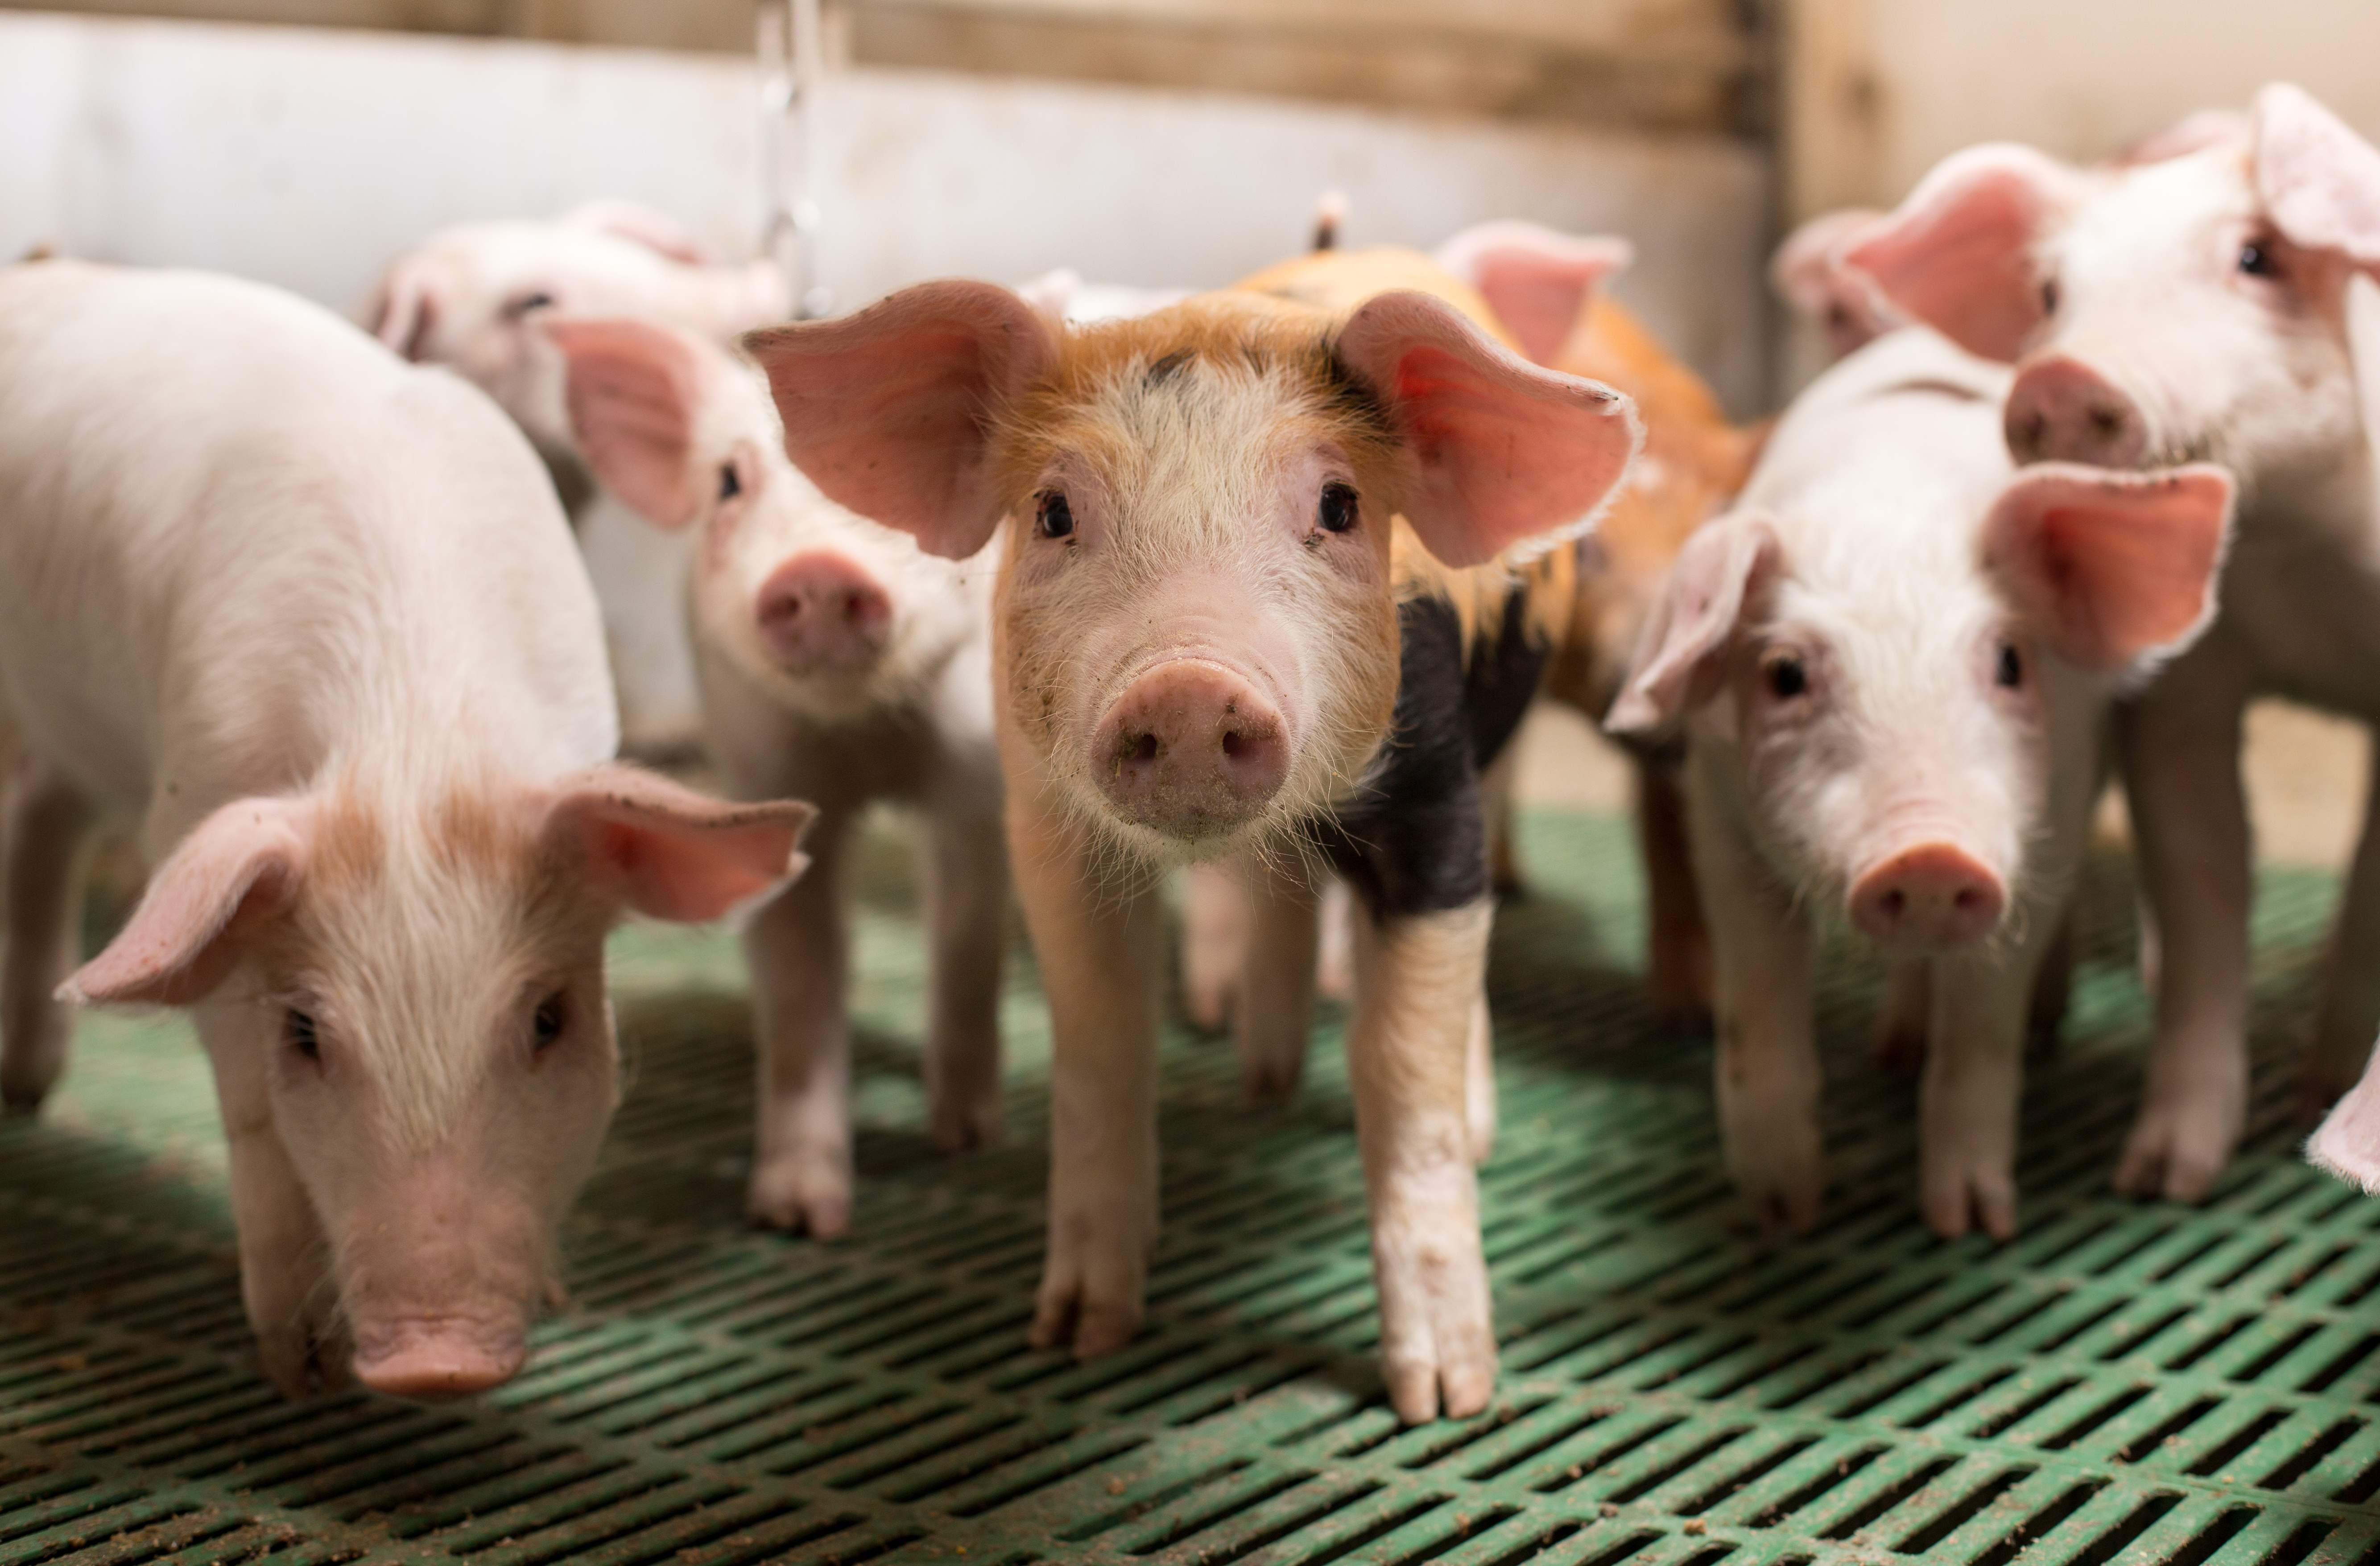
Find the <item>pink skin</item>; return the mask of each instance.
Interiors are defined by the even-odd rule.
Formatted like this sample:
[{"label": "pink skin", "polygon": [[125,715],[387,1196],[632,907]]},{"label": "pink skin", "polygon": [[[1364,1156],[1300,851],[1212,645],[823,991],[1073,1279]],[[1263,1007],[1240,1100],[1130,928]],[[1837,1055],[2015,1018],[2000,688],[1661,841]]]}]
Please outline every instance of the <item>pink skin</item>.
[{"label": "pink skin", "polygon": [[1844,267],[1840,253],[1845,244],[1880,214],[1866,209],[1847,209],[1819,215],[1802,224],[1781,244],[1771,261],[1769,273],[1773,288],[1790,304],[1819,324],[1832,359],[1840,359],[1904,322],[1881,303],[1861,277]]},{"label": "pink skin", "polygon": [[1921,1206],[1938,1232],[2014,1233],[2016,1118],[2029,999],[2086,842],[2100,722],[2118,677],[2195,637],[2209,618],[2230,502],[2228,478],[2210,467],[2139,479],[2052,464],[2010,476],[1996,429],[1998,375],[1925,334],[1895,334],[1824,374],[1784,418],[1736,512],[1697,532],[1679,560],[1609,724],[1645,736],[1682,727],[1695,876],[1711,916],[1718,1038],[1718,1095],[1728,1164],[1762,1224],[1808,1230],[1824,1189],[1818,1063],[1810,1030],[1813,905],[1839,904],[1852,926],[1922,976],[1925,1070],[1921,1110]]},{"label": "pink skin", "polygon": [[811,872],[747,924],[743,935],[755,990],[759,1079],[755,1158],[747,1207],[760,1222],[830,1238],[849,1229],[853,1207],[850,1041],[845,1003],[849,945],[843,870],[852,830],[872,801],[897,800],[917,810],[932,963],[926,1077],[934,1141],[953,1152],[996,1139],[1000,1122],[998,1001],[1008,901],[989,679],[989,567],[932,558],[909,540],[832,504],[786,462],[765,391],[747,367],[694,334],[638,321],[555,319],[544,327],[567,359],[573,433],[601,479],[656,528],[695,537],[689,613],[708,747],[731,793],[745,798],[794,793],[819,805]]},{"label": "pink skin", "polygon": [[[957,559],[1009,523],[994,644],[1012,857],[1050,1006],[1054,1043],[1050,1241],[1031,1338],[1087,1356],[1120,1348],[1137,1329],[1158,1211],[1155,1086],[1160,876],[1170,867],[1254,848],[1295,862],[1289,832],[1363,771],[1386,732],[1397,681],[1389,516],[1402,514],[1421,547],[1448,567],[1472,566],[1591,512],[1620,477],[1633,439],[1609,394],[1524,366],[1421,293],[1379,293],[1332,315],[1252,293],[1207,295],[1140,320],[1069,336],[1003,289],[939,283],[907,290],[852,318],[756,334],[747,344],[769,370],[794,458],[831,495]],[[1494,1346],[1465,1122],[1464,1054],[1485,965],[1484,905],[1360,923],[1350,1066],[1372,1210],[1384,1380],[1402,1417],[1476,1413],[1492,1393]],[[1311,886],[1270,887],[1256,925],[1300,938],[1294,989],[1311,985]],[[1330,390],[1321,343],[1385,415],[1366,430]],[[1177,768],[1146,792],[1112,771],[1158,738],[1148,762]],[[1245,778],[1228,743],[1236,732],[1243,752],[1281,774]],[[1247,703],[1276,733],[1236,724]]]},{"label": "pink skin", "polygon": [[[2129,467],[2205,455],[2234,468],[2252,496],[2216,629],[2121,712],[2119,735],[2142,850],[2143,887],[2164,960],[2156,968],[2158,1026],[2143,1106],[2115,1177],[2119,1189],[2192,1201],[2206,1195],[2237,1143],[2247,1102],[2244,1025],[2250,844],[2236,763],[2243,707],[2272,690],[2374,722],[2380,714],[2380,594],[2369,571],[2376,496],[2348,339],[2347,285],[2355,273],[2380,270],[2380,153],[2298,89],[2275,85],[2261,92],[2247,121],[2208,116],[2171,138],[2177,156],[2093,171],[2074,170],[2021,147],[1976,148],[1947,161],[1849,254],[1897,304],[1976,352],[2019,364],[2006,435],[2018,455],[2058,455]],[[2362,1072],[2380,1017],[2380,792],[2374,793],[2343,903],[2334,960],[2301,1085],[2305,1105],[2318,1111]]]}]

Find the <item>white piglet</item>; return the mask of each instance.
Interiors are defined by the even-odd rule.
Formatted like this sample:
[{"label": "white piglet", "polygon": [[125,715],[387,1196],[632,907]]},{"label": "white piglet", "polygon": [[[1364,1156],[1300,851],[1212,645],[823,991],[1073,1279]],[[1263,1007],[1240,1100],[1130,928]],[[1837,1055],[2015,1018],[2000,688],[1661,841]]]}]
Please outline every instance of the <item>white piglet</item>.
[{"label": "white piglet", "polygon": [[1813,913],[1835,908],[1884,953],[1926,963],[1930,1010],[1921,1112],[1923,1210],[1939,1233],[2014,1233],[2016,1123],[2028,999],[2085,849],[2107,704],[2122,680],[2190,642],[2211,615],[2231,502],[2228,475],[2205,464],[2138,476],[2058,463],[2013,471],[1998,431],[2006,371],[1970,358],[1929,332],[1906,328],[1859,350],[1812,384],[1778,426],[1736,507],[1693,536],[1663,590],[1609,727],[1642,734],[1682,726],[1694,870],[1709,921],[1715,965],[1718,1103],[1729,1167],[1763,1222],[1804,1231],[1815,1220],[1824,1186],[1812,1009]]},{"label": "white piglet", "polygon": [[871,801],[894,801],[922,813],[933,965],[927,1077],[936,1142],[953,1150],[991,1139],[999,1122],[997,1004],[1008,888],[989,665],[993,560],[950,561],[829,501],[786,460],[774,408],[756,370],[692,334],[639,322],[553,320],[548,329],[570,362],[569,407],[579,444],[601,481],[657,528],[694,535],[696,564],[688,602],[710,751],[734,795],[752,799],[793,792],[820,805],[809,874],[755,919],[745,933],[759,1016],[759,1121],[749,1207],[761,1221],[832,1236],[848,1227],[852,1188],[845,929],[840,876],[851,830]]},{"label": "white piglet", "polygon": [[[2222,462],[2238,474],[2245,499],[2219,617],[2209,634],[2126,707],[2118,728],[2147,900],[2159,935],[2155,1036],[2143,1105],[2116,1175],[2122,1189],[2192,1200],[2206,1194],[2239,1138],[2247,1105],[2246,1006],[2251,847],[2238,759],[2244,707],[2258,693],[2278,693],[2374,722],[2380,715],[2380,504],[2347,329],[2352,277],[2380,272],[2380,152],[2300,90],[2277,84],[2261,91],[2250,116],[2194,115],[2130,163],[2080,170],[2018,145],[1977,146],[1943,162],[1896,211],[1845,247],[1845,260],[1872,277],[1893,306],[1979,354],[2017,365],[2004,431],[2014,454],[2134,469],[2200,457]],[[2325,1106],[2362,1073],[2380,1018],[2380,796],[2373,795],[2350,880],[2303,1084],[2309,1109]]]},{"label": "white piglet", "polygon": [[[377,1390],[428,1398],[480,1389],[515,1373],[535,1315],[555,1293],[551,1230],[588,1171],[620,1090],[602,943],[622,912],[704,920],[773,892],[797,868],[802,804],[724,806],[609,759],[617,736],[596,608],[551,489],[528,444],[486,397],[449,374],[408,367],[327,311],[233,279],[51,262],[0,271],[0,686],[24,739],[6,839],[7,958],[0,999],[0,1089],[14,1111],[35,1109],[61,1070],[72,1015],[63,1002],[188,1005],[212,1066],[226,1132],[245,1302],[269,1378],[291,1396],[352,1373]],[[122,933],[76,972],[79,849],[109,814],[133,819],[152,876]]]}]

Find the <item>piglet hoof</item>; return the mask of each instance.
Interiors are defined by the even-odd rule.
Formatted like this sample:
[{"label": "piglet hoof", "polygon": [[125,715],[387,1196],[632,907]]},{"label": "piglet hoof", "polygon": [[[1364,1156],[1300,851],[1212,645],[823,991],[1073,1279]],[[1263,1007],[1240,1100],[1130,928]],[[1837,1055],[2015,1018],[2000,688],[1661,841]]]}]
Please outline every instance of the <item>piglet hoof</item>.
[{"label": "piglet hoof", "polygon": [[1241,1061],[1241,1079],[1244,1100],[1252,1108],[1286,1103],[1296,1096],[1302,1075],[1302,1061],[1250,1055]]},{"label": "piglet hoof", "polygon": [[768,1228],[807,1233],[818,1239],[838,1239],[849,1230],[851,1210],[851,1181],[845,1171],[820,1169],[816,1161],[787,1158],[762,1164],[755,1172],[747,1194],[747,1213],[756,1223]]},{"label": "piglet hoof", "polygon": [[1441,1415],[1463,1419],[1485,1411],[1492,1398],[1498,1366],[1486,1274],[1475,1232],[1468,1240],[1450,1234],[1446,1244],[1419,1246],[1391,1259],[1402,1248],[1376,1241],[1376,1258],[1379,1269],[1383,1380],[1391,1405],[1402,1422],[1422,1424]]},{"label": "piglet hoof", "polygon": [[1182,989],[1182,1004],[1184,1016],[1194,1029],[1208,1035],[1221,1032],[1230,1021],[1234,987],[1229,980],[1184,974]]},{"label": "piglet hoof", "polygon": [[1930,1168],[1925,1176],[1924,1213],[1929,1227],[1944,1239],[1957,1239],[1978,1229],[1997,1241],[2007,1242],[2017,1234],[2016,1194],[2011,1174],[2007,1169],[1955,1167]]},{"label": "piglet hoof", "polygon": [[1001,1098],[996,1088],[988,1094],[953,1095],[937,1099],[931,1110],[931,1135],[938,1151],[950,1154],[994,1145],[1000,1138],[1002,1118]]},{"label": "piglet hoof", "polygon": [[2240,1116],[2225,1114],[2219,1105],[2189,1102],[2147,1105],[2128,1141],[2114,1178],[2115,1189],[2128,1195],[2194,1204],[2205,1200],[2226,1166],[2237,1136]]},{"label": "piglet hoof", "polygon": [[301,1402],[318,1394],[333,1394],[346,1388],[350,1381],[349,1356],[345,1344],[322,1324],[319,1330],[302,1319],[267,1332],[260,1332],[257,1339],[260,1368],[264,1378],[286,1401]]},{"label": "piglet hoof", "polygon": [[1921,1026],[1913,1029],[1895,1025],[1896,1019],[1888,1017],[1880,1023],[1872,1043],[1873,1059],[1881,1069],[1897,1075],[1914,1075],[1924,1067],[1927,1046],[1925,1028]]},{"label": "piglet hoof", "polygon": [[1785,1233],[1806,1234],[1815,1227],[1821,1208],[1824,1188],[1823,1149],[1818,1129],[1814,1120],[1806,1124],[1768,1123],[1755,1135],[1734,1135],[1729,1138],[1729,1165],[1750,1209],[1753,1224],[1765,1238]]}]

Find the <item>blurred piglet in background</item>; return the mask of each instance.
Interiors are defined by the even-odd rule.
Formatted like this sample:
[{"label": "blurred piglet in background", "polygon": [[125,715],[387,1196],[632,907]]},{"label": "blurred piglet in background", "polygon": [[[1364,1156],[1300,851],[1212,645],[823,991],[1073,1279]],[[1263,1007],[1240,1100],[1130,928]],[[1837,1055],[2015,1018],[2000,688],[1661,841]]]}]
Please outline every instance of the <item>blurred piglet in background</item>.
[{"label": "blurred piglet in background", "polygon": [[565,496],[601,609],[620,704],[624,743],[631,752],[667,756],[697,744],[702,721],[683,607],[688,567],[684,538],[657,532],[590,483],[565,404],[565,363],[537,323],[550,313],[631,317],[683,327],[720,343],[789,314],[783,276],[772,261],[722,262],[662,212],[623,201],[598,201],[554,219],[480,222],[439,230],[391,262],[362,308],[362,322],[389,346],[412,361],[447,365],[493,396],[537,444]]},{"label": "blurred piglet in background", "polygon": [[[0,674],[24,742],[6,832],[7,956],[0,995],[0,1093],[18,1113],[35,1110],[62,1068],[74,1002],[188,1005],[213,1069],[227,1138],[244,1298],[267,1376],[289,1396],[354,1375],[375,1390],[419,1398],[468,1393],[513,1375],[537,1312],[557,1294],[552,1230],[589,1169],[620,1090],[603,941],[622,913],[704,921],[767,898],[799,870],[805,804],[723,805],[622,765],[597,610],[550,484],[528,444],[487,397],[448,373],[409,367],[330,313],[268,288],[227,279],[51,261],[0,271]],[[133,818],[152,876],[127,926],[98,956],[76,971],[81,851],[108,817]]]},{"label": "blurred piglet in background", "polygon": [[996,1136],[1000,1114],[997,1012],[1008,885],[992,720],[989,617],[996,542],[965,562],[945,559],[827,499],[788,462],[765,383],[749,365],[695,334],[640,321],[552,318],[543,325],[568,361],[568,411],[577,443],[599,480],[655,528],[688,537],[696,564],[689,601],[710,753],[736,798],[796,795],[819,805],[808,874],[750,922],[744,934],[758,1011],[759,1062],[758,1149],[748,1194],[752,1215],[767,1223],[831,1237],[847,1229],[852,1198],[849,1033],[844,1001],[849,946],[841,874],[852,831],[871,801],[892,801],[920,812],[932,976],[926,1074],[935,1140],[946,1149],[977,1145]]},{"label": "blurred piglet in background", "polygon": [[1788,409],[1734,509],[1694,535],[1667,584],[1609,726],[1626,734],[1683,730],[1694,867],[1710,928],[1716,974],[1718,1104],[1729,1169],[1764,1224],[1810,1229],[1823,1195],[1819,1062],[1813,1036],[1812,913],[1834,908],[1887,954],[1925,960],[1931,1009],[1920,1111],[1923,1208],[1940,1234],[2015,1232],[2017,1119],[2028,1003],[2086,847],[2107,705],[2124,682],[2188,645],[2211,620],[2232,498],[2229,476],[2207,464],[2133,476],[2062,463],[2013,470],[1998,431],[2008,374],[1914,327],[1882,337],[1823,375]]},{"label": "blurred piglet in background", "polygon": [[[2205,457],[2234,470],[2245,500],[2214,628],[2122,710],[2118,731],[2144,891],[2163,957],[2155,965],[2157,1026],[2143,1104],[2115,1177],[2121,1189],[2192,1201],[2205,1196],[2236,1146],[2249,1104],[2245,1032],[2251,847],[2239,760],[2245,705],[2265,691],[2380,722],[2380,579],[2369,567],[2380,540],[2380,511],[2349,330],[2351,280],[2380,270],[2380,152],[2300,89],[2274,84],[2258,94],[2250,115],[2194,115],[2121,163],[2083,170],[2016,144],[1974,147],[1943,161],[1891,215],[1863,231],[1842,253],[1899,310],[1940,330],[1971,352],[2016,366],[2003,431],[2019,460],[2055,458],[2129,470]],[[2363,1072],[2380,1014],[2380,794],[2374,793],[2350,877],[2302,1085],[2307,1111],[2323,1109]]]}]

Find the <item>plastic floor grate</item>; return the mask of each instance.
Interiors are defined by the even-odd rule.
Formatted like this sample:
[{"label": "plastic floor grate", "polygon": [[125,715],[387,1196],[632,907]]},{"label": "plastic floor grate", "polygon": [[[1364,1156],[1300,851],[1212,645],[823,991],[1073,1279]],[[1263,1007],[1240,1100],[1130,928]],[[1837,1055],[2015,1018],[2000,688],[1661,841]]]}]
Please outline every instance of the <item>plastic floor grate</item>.
[{"label": "plastic floor grate", "polygon": [[1492,974],[1506,1128],[1483,1185],[1505,1367],[1496,1410],[1476,1421],[1401,1429],[1378,1396],[1362,1192],[1332,1014],[1297,1105],[1245,1111],[1228,1047],[1177,1032],[1166,1040],[1164,1235],[1142,1339],[1086,1366],[1022,1345],[1042,1241],[1045,1026],[1020,946],[1010,1003],[1010,1138],[999,1151],[947,1161],[929,1151],[915,1071],[924,982],[905,856],[893,832],[873,832],[860,873],[857,1238],[830,1246],[753,1232],[739,1220],[751,1074],[738,952],[724,936],[632,930],[619,939],[615,977],[635,1077],[604,1160],[566,1233],[576,1297],[516,1383],[470,1407],[419,1408],[355,1396],[285,1405],[250,1371],[205,1065],[178,1021],[88,1018],[66,1088],[42,1121],[0,1128],[0,1561],[477,1560],[493,1563],[804,1560],[1355,1561],[1589,1566],[1916,1560],[2004,1564],[2380,1562],[2380,1207],[2297,1161],[2287,1065],[2306,1020],[2334,886],[2316,875],[2267,874],[2259,902],[2253,1018],[2258,1085],[2247,1152],[2203,1210],[2115,1200],[2106,1183],[2136,1095],[2146,1013],[2131,972],[2130,891],[2120,859],[2095,861],[2070,1043],[2028,1089],[2021,1239],[1939,1243],[1913,1213],[1912,1084],[1868,1066],[1864,1040],[1880,975],[1838,953],[1822,987],[1832,1182],[1826,1224],[1811,1240],[1765,1248],[1740,1233],[1714,1142],[1706,1043],[1656,1038],[1634,992],[1638,893],[1624,823],[1538,814],[1523,824],[1534,894],[1504,911]]}]

